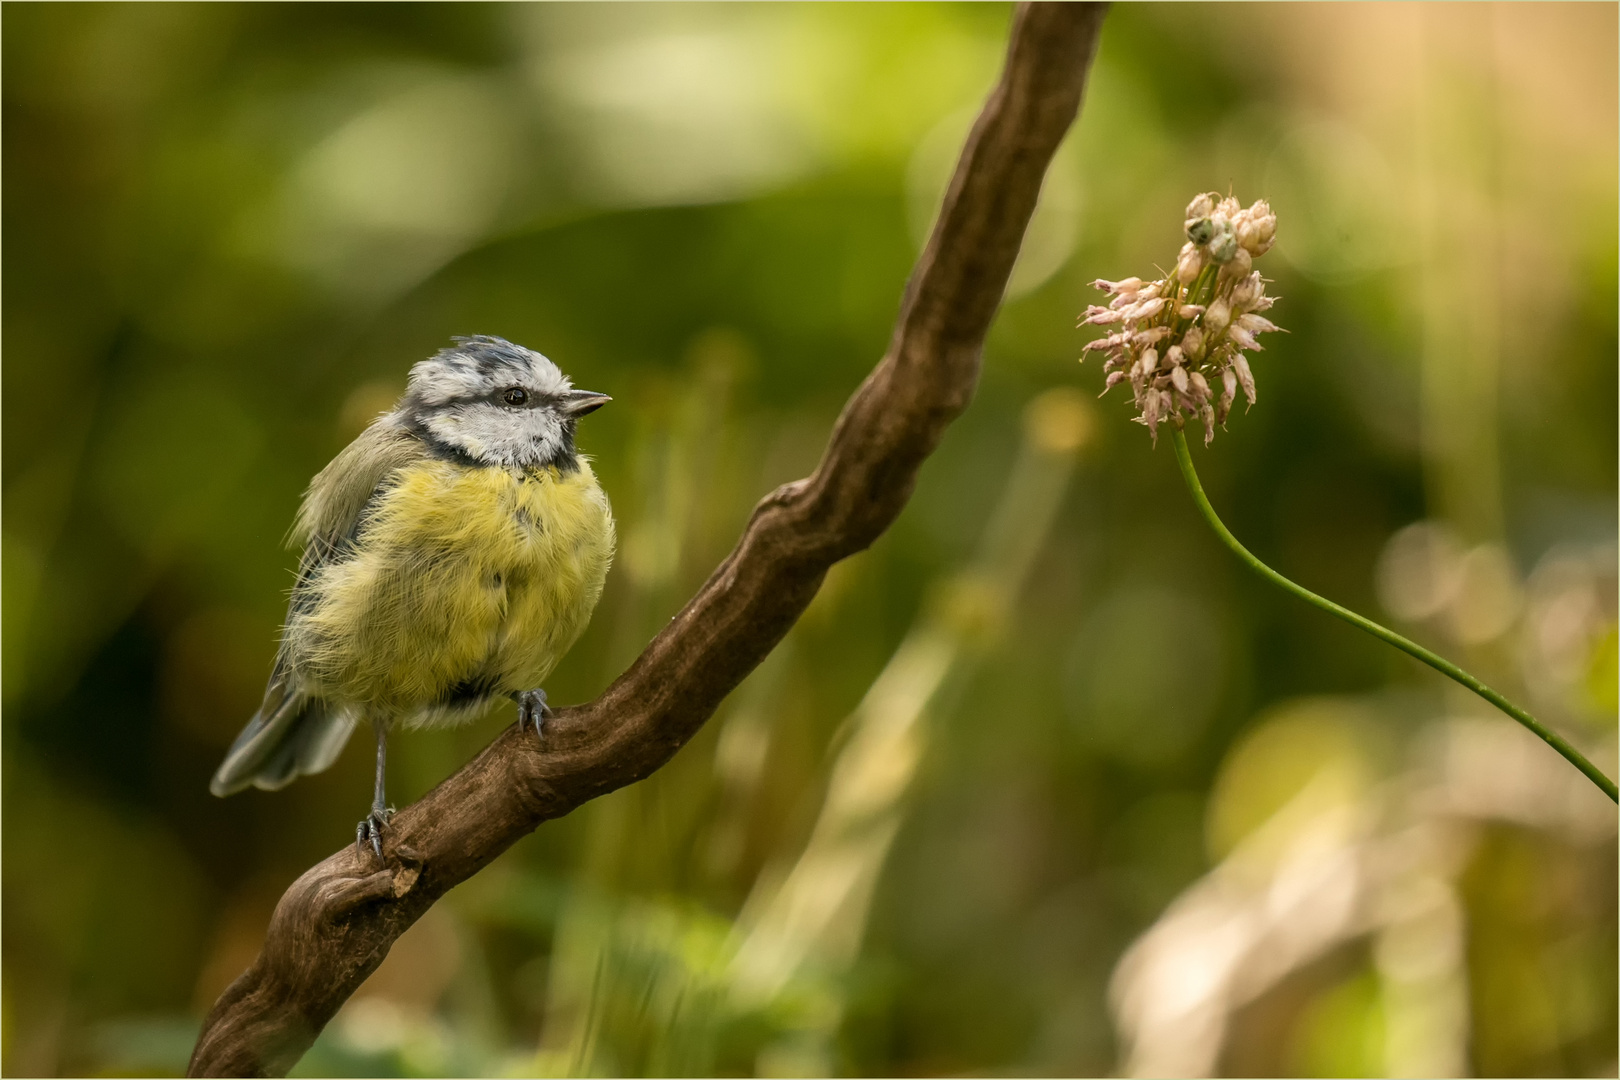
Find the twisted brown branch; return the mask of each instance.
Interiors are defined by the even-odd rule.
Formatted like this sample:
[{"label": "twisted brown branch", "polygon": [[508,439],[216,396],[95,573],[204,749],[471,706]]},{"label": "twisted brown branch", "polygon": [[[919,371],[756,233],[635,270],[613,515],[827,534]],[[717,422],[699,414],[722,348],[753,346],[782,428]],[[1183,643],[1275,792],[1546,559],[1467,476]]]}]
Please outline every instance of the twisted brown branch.
[{"label": "twisted brown branch", "polygon": [[888,353],[847,403],[816,473],[778,489],[760,503],[735,550],[631,667],[595,702],[558,712],[541,743],[512,728],[421,800],[397,813],[388,834],[386,870],[350,844],[303,874],[279,900],[260,957],[221,995],[206,1020],[188,1070],[193,1076],[286,1074],[345,1000],[381,962],[394,940],[448,890],[471,876],[543,821],[562,816],[588,800],[646,777],[670,759],[735,687],[772,649],[806,608],[831,564],[870,545],[897,516],[909,497],[918,468],[971,397],[978,376],[982,344],[1012,267],[1051,156],[1076,114],[1104,11],[1101,4],[1029,4],[1016,11],[1005,70],[969,137],[932,236],[907,287]]}]

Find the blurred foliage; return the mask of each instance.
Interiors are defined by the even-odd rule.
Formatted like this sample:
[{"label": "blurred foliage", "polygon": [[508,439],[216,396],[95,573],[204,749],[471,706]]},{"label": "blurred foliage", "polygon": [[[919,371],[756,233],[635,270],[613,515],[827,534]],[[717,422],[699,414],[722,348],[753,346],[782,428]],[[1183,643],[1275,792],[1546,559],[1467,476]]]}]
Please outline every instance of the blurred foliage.
[{"label": "blurred foliage", "polygon": [[[1101,388],[1073,327],[1092,278],[1140,273],[1175,256],[1180,208],[1200,188],[1271,197],[1282,221],[1271,273],[1284,335],[1256,360],[1261,400],[1199,464],[1213,501],[1255,552],[1309,587],[1398,624],[1530,704],[1615,771],[1616,77],[1613,6],[1117,6],[1110,14],[1081,120],[1055,162],[972,405],[927,465],[907,513],[872,549],[836,568],[799,627],[666,769],[542,828],[414,926],[298,1067],[301,1075],[1110,1073],[1134,1059],[1109,982],[1125,949],[1221,866],[1261,866],[1301,819],[1369,806],[1418,782],[1432,735],[1481,710],[1385,647],[1253,581],[1203,529],[1170,460],[1111,398],[1095,406],[1072,479],[1033,481],[1022,410],[1049,387]],[[178,1073],[202,1012],[254,956],[272,905],[290,879],[350,837],[369,793],[365,753],[282,792],[213,800],[206,779],[260,695],[295,558],[279,545],[305,481],[401,389],[407,367],[459,333],[497,333],[546,352],[581,384],[615,397],[580,433],[621,521],[622,551],[590,631],[547,688],[562,703],[600,692],[713,569],[762,494],[812,468],[840,405],[884,350],[902,288],[968,124],[998,70],[1011,9],[998,5],[382,5],[7,4],[4,28],[3,580],[4,1070],[9,1074]],[[1452,814],[1441,900],[1345,935],[1224,1021],[1219,1068],[1240,1074],[1375,1075],[1435,1060],[1487,1075],[1616,1075],[1614,831],[1580,807],[1531,822],[1473,803]],[[866,838],[832,793],[839,770],[899,708],[878,691],[934,654],[952,658],[908,714],[907,770],[868,775],[883,842],[817,848],[818,828]],[[806,895],[858,880],[769,993],[746,993],[737,958],[799,866]],[[465,729],[399,740],[390,790],[401,804],[426,792],[513,718],[506,711]],[[1414,983],[1400,928],[1454,910],[1460,944]],[[1016,552],[1028,537],[1026,583],[985,590],[975,551]],[[1503,761],[1550,753],[1510,731]],[[1451,1011],[1424,1027],[1424,985]]]}]

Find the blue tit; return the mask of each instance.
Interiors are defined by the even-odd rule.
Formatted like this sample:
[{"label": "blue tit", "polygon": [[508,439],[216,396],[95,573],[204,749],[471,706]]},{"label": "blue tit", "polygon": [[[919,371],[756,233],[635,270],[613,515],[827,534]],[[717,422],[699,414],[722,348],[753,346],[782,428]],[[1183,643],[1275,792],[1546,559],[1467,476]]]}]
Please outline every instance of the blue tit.
[{"label": "blue tit", "polygon": [[330,766],[359,722],[370,722],[376,734],[376,779],[371,813],[358,826],[358,841],[382,853],[380,834],[390,814],[385,795],[386,738],[392,729],[466,723],[502,696],[519,703],[519,723],[539,730],[548,710],[540,684],[583,632],[601,593],[614,550],[615,530],[609,502],[575,443],[576,422],[611,399],[573,386],[550,359],[497,337],[466,337],[412,368],[405,394],[393,410],[380,416],[311,481],[289,537],[304,550],[274,666],[261,707],[235,741],[209,786],[220,797],[254,786],[273,790]]}]

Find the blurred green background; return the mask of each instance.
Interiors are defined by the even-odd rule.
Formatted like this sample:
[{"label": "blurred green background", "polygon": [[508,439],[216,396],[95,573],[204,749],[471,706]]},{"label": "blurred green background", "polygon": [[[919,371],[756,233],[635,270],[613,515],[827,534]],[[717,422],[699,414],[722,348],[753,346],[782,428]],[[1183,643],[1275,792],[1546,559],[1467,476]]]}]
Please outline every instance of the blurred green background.
[{"label": "blurred green background", "polygon": [[[839,566],[798,628],[664,771],[541,828],[414,926],[298,1067],[301,1075],[861,1074],[1616,1075],[1615,807],[1529,735],[1404,657],[1249,577],[1198,520],[1173,465],[1079,356],[1088,282],[1171,264],[1186,200],[1204,188],[1273,200],[1282,239],[1263,261],[1284,327],[1255,362],[1261,403],[1197,457],[1212,498],[1238,536],[1280,570],[1465,662],[1616,771],[1616,9],[1613,4],[1117,6],[1108,17],[1081,118],[1054,163],[971,406],[927,465],[907,512],[871,550]],[[546,352],[581,384],[615,397],[580,433],[620,519],[621,551],[593,626],[547,688],[565,704],[599,693],[709,573],[762,494],[812,468],[840,405],[884,350],[901,290],[966,130],[999,68],[1012,9],[998,5],[465,5],[10,4],[4,8],[4,1063],[7,1075],[178,1073],[206,1008],[255,955],[270,908],[292,877],[348,840],[369,796],[365,747],[284,792],[212,799],[206,780],[261,694],[296,557],[280,545],[305,481],[402,389],[407,368],[459,333],[496,333]],[[465,730],[398,739],[389,791],[401,806],[444,778],[513,717],[507,709]]]}]

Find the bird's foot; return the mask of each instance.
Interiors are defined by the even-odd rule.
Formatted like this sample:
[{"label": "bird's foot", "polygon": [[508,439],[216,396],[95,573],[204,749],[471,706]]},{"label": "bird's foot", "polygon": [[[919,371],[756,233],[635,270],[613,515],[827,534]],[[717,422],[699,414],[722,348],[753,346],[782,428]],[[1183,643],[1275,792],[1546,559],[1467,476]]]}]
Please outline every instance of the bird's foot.
[{"label": "bird's foot", "polygon": [[552,715],[544,690],[537,688],[529,690],[516,692],[511,696],[518,705],[518,723],[521,728],[533,727],[537,738],[542,737],[543,731],[543,720]]},{"label": "bird's foot", "polygon": [[357,824],[356,844],[362,851],[369,844],[379,860],[383,862],[382,833],[394,811],[390,808],[375,806],[368,815]]}]

